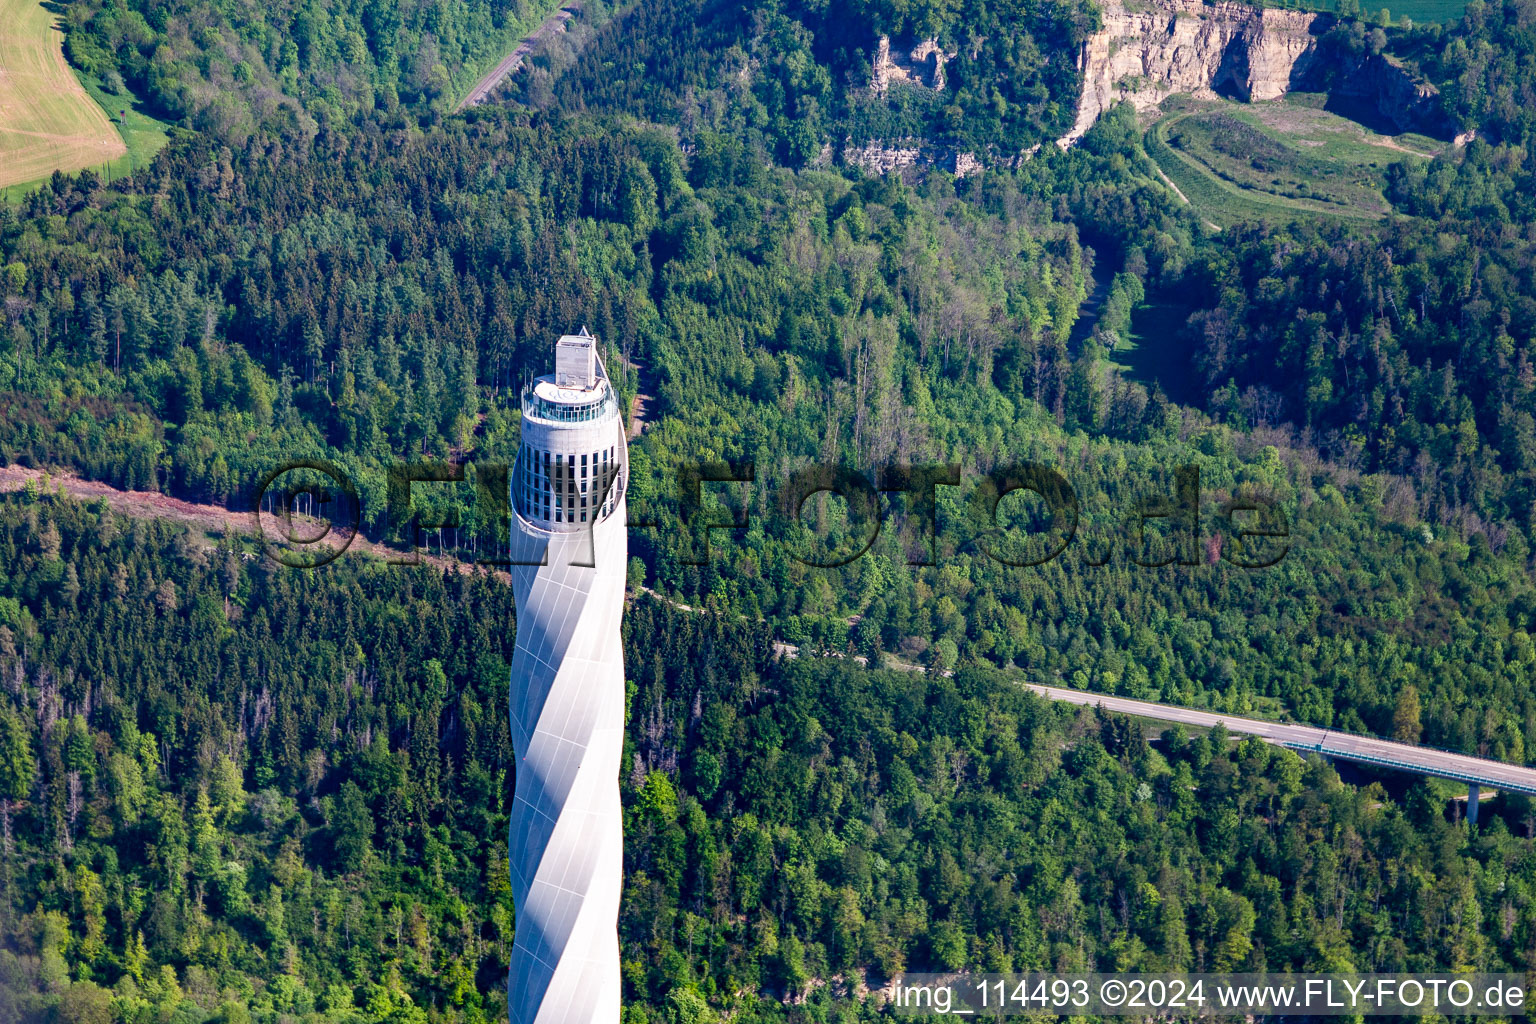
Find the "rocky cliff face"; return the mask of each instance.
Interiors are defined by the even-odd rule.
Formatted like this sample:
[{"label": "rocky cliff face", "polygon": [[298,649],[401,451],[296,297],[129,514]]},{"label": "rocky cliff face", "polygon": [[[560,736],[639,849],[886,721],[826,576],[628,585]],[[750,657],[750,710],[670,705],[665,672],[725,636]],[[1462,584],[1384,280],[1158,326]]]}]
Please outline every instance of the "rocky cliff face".
[{"label": "rocky cliff face", "polygon": [[1330,98],[1341,110],[1349,112],[1382,131],[1392,132],[1415,131],[1445,139],[1456,135],[1457,128],[1445,113],[1435,86],[1418,78],[1411,70],[1392,58],[1379,54],[1365,57],[1345,73],[1338,76],[1339,82],[1330,92]]},{"label": "rocky cliff face", "polygon": [[892,81],[898,81],[916,85],[926,85],[937,91],[943,91],[946,85],[945,64],[957,55],[942,49],[934,39],[920,41],[909,50],[902,48],[892,49],[889,37],[883,34],[879,39],[872,62],[871,90],[878,95],[884,95]]},{"label": "rocky cliff face", "polygon": [[1107,108],[1127,99],[1140,111],[1152,110],[1175,92],[1207,97],[1218,94],[1248,101],[1272,100],[1297,87],[1329,91],[1330,104],[1387,132],[1417,131],[1449,139],[1457,130],[1441,106],[1437,90],[1401,63],[1385,55],[1343,54],[1318,45],[1321,35],[1335,22],[1331,15],[1253,7],[1228,0],[1208,4],[1199,0],[1108,0],[1103,11],[1103,27],[1086,42],[1078,60],[1084,86],[1073,129],[1058,142],[1067,147],[1083,135]]},{"label": "rocky cliff face", "polygon": [[1314,27],[1320,17],[1316,13],[1257,8],[1235,2],[1204,3],[1199,0],[1143,0],[1137,4],[1112,0],[1103,8],[1103,28],[1087,41],[1078,61],[1085,80],[1074,127],[1060,142],[1068,146],[1089,129],[1103,111],[1121,100],[1130,100],[1138,110],[1150,110],[1174,93],[1224,94],[1246,100],[1278,99],[1308,72],[1316,52]]}]

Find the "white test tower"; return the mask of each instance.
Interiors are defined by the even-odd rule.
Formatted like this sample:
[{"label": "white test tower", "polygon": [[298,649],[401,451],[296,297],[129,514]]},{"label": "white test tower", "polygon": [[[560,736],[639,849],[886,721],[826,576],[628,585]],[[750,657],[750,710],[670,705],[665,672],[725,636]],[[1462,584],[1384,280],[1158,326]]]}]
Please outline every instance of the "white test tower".
[{"label": "white test tower", "polygon": [[617,396],[596,351],[596,341],[583,330],[555,342],[555,373],[540,377],[523,392],[521,447],[512,480],[511,572],[516,604],[516,647],[511,669],[511,736],[517,756],[515,795],[509,830],[510,875],[516,910],[516,934],[508,980],[509,1024],[619,1024],[621,996],[617,926],[622,870],[622,818],[618,782],[623,739],[625,687],[620,631],[627,564],[627,447]]}]

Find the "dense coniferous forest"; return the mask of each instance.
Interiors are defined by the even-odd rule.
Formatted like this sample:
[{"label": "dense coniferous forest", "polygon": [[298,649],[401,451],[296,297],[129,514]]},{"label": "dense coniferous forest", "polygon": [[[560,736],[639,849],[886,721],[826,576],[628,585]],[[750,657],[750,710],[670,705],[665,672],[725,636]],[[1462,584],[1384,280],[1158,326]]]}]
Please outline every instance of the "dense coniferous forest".
[{"label": "dense coniferous forest", "polygon": [[[437,547],[473,562],[499,532],[472,481],[517,450],[519,387],[562,331],[589,326],[626,400],[643,393],[646,431],[632,443],[632,540],[623,943],[627,1022],[856,1019],[867,1010],[824,1007],[829,989],[924,967],[1107,969],[1528,969],[1536,942],[1530,806],[1503,798],[1476,832],[1456,823],[1434,785],[1347,785],[1326,765],[1220,735],[1147,739],[1128,723],[1047,705],[1015,686],[1022,678],[1418,741],[1525,764],[1536,737],[1536,277],[1532,273],[1529,19],[1523,4],[1471,2],[1459,24],[1379,31],[1345,19],[1334,38],[1416,62],[1472,143],[1386,171],[1394,217],[1367,225],[1316,219],[1211,230],[1161,182],[1129,106],[1113,109],[1071,150],[1050,144],[1073,119],[1077,48],[1098,17],[1088,4],[661,3],[585,9],[573,53],[535,54],[497,103],[453,116],[456,95],[543,10],[537,5],[237,5],[78,0],[66,9],[70,60],[190,130],[125,180],[66,175],[0,211],[0,460],[241,508],[264,473],[292,458],[330,458],[357,482],[369,538],[403,539],[386,506],[388,467],[403,461],[468,463],[467,483],[414,489],[423,517],[459,516]],[[514,927],[503,846],[511,781],[505,699],[514,616],[509,589],[490,571],[385,570],[351,554],[313,573],[285,569],[239,540],[190,535],[35,492],[0,498],[0,1019],[77,1022],[493,1021]],[[882,498],[887,526],[866,556],[829,570],[805,562],[860,545],[860,526],[839,500],[807,504],[810,541],[776,505],[793,472],[816,460],[877,476],[891,464],[959,464],[961,484],[938,487],[933,566],[914,506],[898,491]],[[985,552],[1039,553],[1043,537],[1001,541],[971,502],[981,476],[1027,460],[1060,470],[1081,504],[1072,544],[1045,565],[1013,569]],[[982,155],[984,173],[865,176],[836,162],[845,144],[907,136]],[[945,91],[866,90],[879,33],[953,48]],[[753,462],[752,485],[710,484],[699,517],[750,525],[712,532],[704,565],[676,483],[682,463]],[[1187,466],[1199,470],[1199,524],[1158,516]],[[1153,373],[1123,364],[1152,309],[1166,336]],[[1237,507],[1259,502],[1282,513],[1288,537],[1266,546]],[[1049,531],[1022,495],[1001,507],[1002,524]]]}]

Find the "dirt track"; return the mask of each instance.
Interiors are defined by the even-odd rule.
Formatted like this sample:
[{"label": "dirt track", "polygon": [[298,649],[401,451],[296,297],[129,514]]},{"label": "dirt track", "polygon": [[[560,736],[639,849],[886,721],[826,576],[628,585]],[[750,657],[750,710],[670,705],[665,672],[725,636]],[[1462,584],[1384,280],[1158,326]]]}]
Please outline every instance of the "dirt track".
[{"label": "dirt track", "polygon": [[[89,502],[103,499],[115,512],[137,518],[153,518],[178,523],[196,531],[217,534],[257,535],[258,527],[251,511],[232,511],[221,506],[193,503],[155,492],[121,490],[101,482],[82,479],[62,470],[46,471],[14,465],[0,467],[0,493],[24,490],[30,482],[40,490],[59,491],[78,501]],[[348,547],[346,556],[359,555],[393,561],[408,557],[404,550],[372,542],[359,534]],[[421,562],[441,570],[449,568],[473,572],[478,566],[452,559],[422,553],[417,556]],[[301,528],[307,524],[320,525],[318,520],[296,515],[292,519]],[[506,576],[505,570],[498,570],[497,575]]]}]

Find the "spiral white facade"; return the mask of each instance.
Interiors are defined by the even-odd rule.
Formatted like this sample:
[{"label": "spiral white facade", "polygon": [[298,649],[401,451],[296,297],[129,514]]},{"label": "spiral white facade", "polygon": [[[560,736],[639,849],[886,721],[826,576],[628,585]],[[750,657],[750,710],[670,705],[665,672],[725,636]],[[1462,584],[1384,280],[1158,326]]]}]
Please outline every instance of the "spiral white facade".
[{"label": "spiral white facade", "polygon": [[516,935],[508,981],[509,1024],[619,1024],[620,979],[617,925],[622,873],[622,818],[618,782],[623,739],[625,689],[620,631],[627,563],[627,448],[616,396],[595,351],[595,343],[584,332],[556,343],[556,369],[524,392],[521,447],[512,480],[512,578],[516,603],[516,648],[511,668],[510,731],[518,760],[509,838],[510,872],[516,912]]}]

